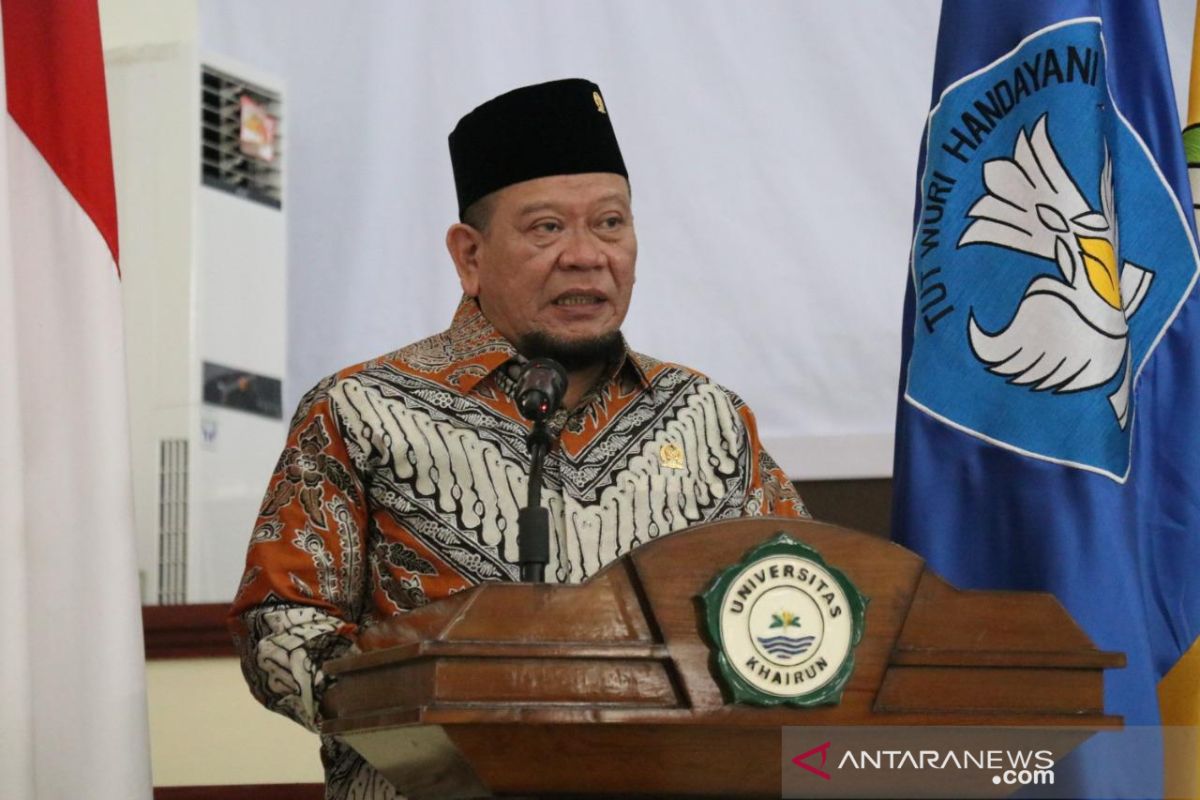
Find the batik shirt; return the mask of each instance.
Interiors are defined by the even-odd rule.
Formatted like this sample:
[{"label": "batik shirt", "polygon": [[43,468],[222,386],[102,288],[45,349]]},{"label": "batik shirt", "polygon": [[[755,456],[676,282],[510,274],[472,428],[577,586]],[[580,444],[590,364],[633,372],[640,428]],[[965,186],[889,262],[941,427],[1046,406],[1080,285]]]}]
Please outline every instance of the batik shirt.
[{"label": "batik shirt", "polygon": [[[245,571],[229,618],[247,679],[258,700],[316,731],[323,684],[322,662],[351,650],[359,632],[372,624],[485,581],[518,579],[517,514],[527,495],[529,425],[512,399],[523,360],[469,299],[462,302],[449,330],[390,354],[341,371],[321,381],[299,403],[251,538]],[[570,413],[561,409],[547,425],[556,440],[545,461],[543,500],[552,520],[548,582],[579,583],[639,545],[694,524],[745,515],[808,516],[793,487],[759,442],[753,415],[738,397],[697,372],[628,352]],[[396,792],[351,749],[327,736],[322,747],[328,798],[393,798]]]}]

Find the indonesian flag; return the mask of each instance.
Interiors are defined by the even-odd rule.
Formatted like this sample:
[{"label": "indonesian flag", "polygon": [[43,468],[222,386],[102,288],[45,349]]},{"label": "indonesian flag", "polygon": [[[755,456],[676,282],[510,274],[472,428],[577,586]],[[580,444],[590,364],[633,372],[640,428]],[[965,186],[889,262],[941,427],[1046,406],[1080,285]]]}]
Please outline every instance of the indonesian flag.
[{"label": "indonesian flag", "polygon": [[98,11],[95,0],[0,0],[6,117],[0,133],[0,450],[0,686],[0,797],[27,800],[77,798],[127,800],[150,797],[143,658],[134,545],[115,200]]}]

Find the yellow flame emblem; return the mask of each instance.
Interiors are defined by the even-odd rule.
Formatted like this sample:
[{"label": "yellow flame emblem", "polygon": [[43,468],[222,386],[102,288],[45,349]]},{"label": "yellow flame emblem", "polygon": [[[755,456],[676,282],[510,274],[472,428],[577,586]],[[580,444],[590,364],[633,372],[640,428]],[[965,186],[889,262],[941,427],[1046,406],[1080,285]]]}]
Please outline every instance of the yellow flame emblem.
[{"label": "yellow flame emblem", "polygon": [[1081,249],[1082,258],[1090,285],[1103,300],[1115,309],[1122,309],[1119,278],[1117,272],[1117,258],[1111,243],[1106,238],[1075,236]]}]

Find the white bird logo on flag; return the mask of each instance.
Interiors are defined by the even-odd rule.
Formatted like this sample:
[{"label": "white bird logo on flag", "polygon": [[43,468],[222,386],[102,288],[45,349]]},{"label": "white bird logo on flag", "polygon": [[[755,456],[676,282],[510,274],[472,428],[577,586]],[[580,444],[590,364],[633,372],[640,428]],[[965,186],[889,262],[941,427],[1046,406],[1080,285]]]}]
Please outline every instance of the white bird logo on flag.
[{"label": "white bird logo on flag", "polygon": [[1092,209],[1061,162],[1047,132],[1047,115],[1041,116],[1028,137],[1024,129],[1018,133],[1012,158],[993,159],[984,164],[983,181],[987,191],[967,212],[973,220],[961,237],[958,245],[992,244],[1055,262],[1062,277],[1040,276],[1028,285],[1013,319],[1002,329],[991,334],[980,327],[972,313],[967,324],[972,351],[993,373],[1007,377],[1011,383],[1057,394],[1085,390],[1107,383],[1124,364],[1124,376],[1119,388],[1108,397],[1121,429],[1127,425],[1131,377],[1127,321],[1136,313],[1150,287],[1154,272],[1124,260],[1118,273],[1118,244],[1112,161],[1106,145],[1099,187],[1101,210]]}]

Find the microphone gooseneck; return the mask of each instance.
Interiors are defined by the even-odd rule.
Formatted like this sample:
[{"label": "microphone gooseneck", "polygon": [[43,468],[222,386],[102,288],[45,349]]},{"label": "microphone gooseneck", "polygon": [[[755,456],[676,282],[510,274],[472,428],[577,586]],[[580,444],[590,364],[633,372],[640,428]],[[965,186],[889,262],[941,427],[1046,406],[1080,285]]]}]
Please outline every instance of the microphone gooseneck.
[{"label": "microphone gooseneck", "polygon": [[549,514],[541,505],[542,476],[544,461],[553,440],[544,422],[560,408],[567,386],[567,376],[564,368],[552,359],[539,358],[528,361],[518,380],[515,396],[521,414],[534,423],[527,439],[531,460],[526,507],[518,511],[518,550],[521,582],[544,583],[545,568],[549,560]]}]

